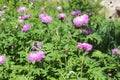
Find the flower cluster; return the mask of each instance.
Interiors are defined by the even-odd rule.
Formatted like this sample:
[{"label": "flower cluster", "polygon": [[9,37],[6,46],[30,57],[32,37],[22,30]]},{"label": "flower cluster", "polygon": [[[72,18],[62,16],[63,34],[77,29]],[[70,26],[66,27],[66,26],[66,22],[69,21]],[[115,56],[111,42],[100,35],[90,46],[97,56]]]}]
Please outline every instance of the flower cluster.
[{"label": "flower cluster", "polygon": [[39,15],[39,17],[43,23],[48,23],[52,21],[52,17],[51,16],[47,16],[47,14],[45,13],[43,13]]},{"label": "flower cluster", "polygon": [[85,43],[78,43],[78,46],[77,44],[78,49],[82,49],[86,51],[91,51],[93,47],[91,44]]},{"label": "flower cluster", "polygon": [[18,20],[19,22],[23,22],[25,18],[26,19],[30,18],[30,14],[25,14],[27,15],[20,16]]},{"label": "flower cluster", "polygon": [[6,57],[4,56],[0,56],[0,65],[4,63],[6,61]]},{"label": "flower cluster", "polygon": [[45,59],[45,55],[43,51],[33,51],[35,52],[31,52],[28,56],[28,59],[29,61],[35,63],[33,62],[38,62],[42,60],[44,57]]},{"label": "flower cluster", "polygon": [[75,17],[73,20],[74,25],[78,27],[80,27],[88,23],[89,19],[89,16],[87,14],[83,14],[83,15]]}]

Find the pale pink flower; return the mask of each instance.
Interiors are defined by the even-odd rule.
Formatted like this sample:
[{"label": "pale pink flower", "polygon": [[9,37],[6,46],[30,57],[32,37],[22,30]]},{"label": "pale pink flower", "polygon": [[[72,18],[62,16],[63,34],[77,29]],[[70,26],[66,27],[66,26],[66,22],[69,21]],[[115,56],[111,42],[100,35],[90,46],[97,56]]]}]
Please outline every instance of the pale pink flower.
[{"label": "pale pink flower", "polygon": [[1,15],[5,14],[5,11],[0,11],[0,15]]},{"label": "pale pink flower", "polygon": [[119,53],[119,52],[118,48],[114,48],[112,51],[112,53],[114,53],[116,55],[120,54]]},{"label": "pale pink flower", "polygon": [[41,47],[42,46],[42,42],[38,41],[37,41],[36,45],[38,46],[36,47]]},{"label": "pale pink flower", "polygon": [[67,17],[66,14],[62,13],[60,14],[58,14],[58,18],[62,20],[66,18]]},{"label": "pale pink flower", "polygon": [[0,56],[0,65],[4,63],[6,61],[6,57],[4,56]]},{"label": "pale pink flower", "polygon": [[18,13],[21,13],[27,10],[27,8],[25,7],[21,7],[18,9]]},{"label": "pale pink flower", "polygon": [[46,16],[48,15],[45,13],[43,13],[39,15],[40,20],[41,19]]},{"label": "pale pink flower", "polygon": [[52,17],[50,16],[44,16],[46,17],[42,17],[41,19],[43,23],[48,23],[52,21]]},{"label": "pale pink flower", "polygon": [[34,46],[33,44],[31,47],[32,50],[35,50],[36,48],[35,44]]},{"label": "pale pink flower", "polygon": [[42,5],[41,10],[45,10],[45,7],[43,6]]},{"label": "pale pink flower", "polygon": [[76,11],[72,11],[70,14],[74,16],[75,15],[80,16],[81,15],[81,11],[79,10],[74,10]]},{"label": "pale pink flower", "polygon": [[28,56],[28,60],[31,62],[38,62],[42,60],[44,57],[45,59],[45,55],[43,51],[33,51],[35,52],[31,52]]},{"label": "pale pink flower", "polygon": [[78,16],[73,19],[73,22],[75,26],[80,27],[88,23],[89,20],[89,16],[87,14],[83,14],[85,15]]},{"label": "pale pink flower", "polygon": [[20,17],[23,19],[26,19],[30,18],[30,14],[27,14]]},{"label": "pale pink flower", "polygon": [[21,30],[24,32],[28,31],[30,28],[30,23],[29,25],[28,23],[24,25]]},{"label": "pale pink flower", "polygon": [[57,10],[61,11],[62,10],[62,6],[58,6],[57,9]]},{"label": "pale pink flower", "polygon": [[78,49],[82,49],[86,51],[91,51],[93,47],[91,44],[85,43],[78,43],[77,47],[78,45]]},{"label": "pale pink flower", "polygon": [[24,19],[18,19],[18,22],[23,23],[24,21]]},{"label": "pale pink flower", "polygon": [[2,8],[5,9],[8,7],[5,5],[3,5]]}]

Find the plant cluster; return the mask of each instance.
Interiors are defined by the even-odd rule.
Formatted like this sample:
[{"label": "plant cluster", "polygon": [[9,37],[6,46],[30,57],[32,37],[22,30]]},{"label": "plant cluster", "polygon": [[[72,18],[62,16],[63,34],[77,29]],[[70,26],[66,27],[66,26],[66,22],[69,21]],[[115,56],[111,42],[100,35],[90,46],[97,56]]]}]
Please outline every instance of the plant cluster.
[{"label": "plant cluster", "polygon": [[100,1],[96,2],[85,0],[32,0],[21,2],[21,0],[0,0],[0,33],[1,31],[0,38],[0,69],[1,73],[0,76],[0,80],[119,80],[120,78],[120,45],[119,39],[120,32],[119,30],[120,26],[119,21],[113,21],[105,20],[103,15],[98,15],[98,10],[100,9],[99,2]]}]

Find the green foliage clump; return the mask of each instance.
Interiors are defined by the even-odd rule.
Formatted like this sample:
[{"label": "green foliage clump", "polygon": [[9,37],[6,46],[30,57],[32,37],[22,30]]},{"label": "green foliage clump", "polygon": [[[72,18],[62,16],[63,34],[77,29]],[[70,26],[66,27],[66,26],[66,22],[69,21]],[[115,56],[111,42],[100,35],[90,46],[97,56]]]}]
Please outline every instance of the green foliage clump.
[{"label": "green foliage clump", "polygon": [[[102,7],[98,5],[100,1],[96,2],[93,2],[93,0],[90,1],[88,0],[35,0],[35,2],[31,2],[28,0],[24,0],[24,2],[21,1],[23,0],[0,0],[0,7],[4,6],[2,5],[7,5],[7,8],[5,9],[5,13],[4,15],[0,15],[0,29],[1,34],[0,35],[0,54],[6,56],[6,61],[4,64],[0,65],[0,80],[119,80],[120,76],[120,58],[119,56],[112,53],[112,49],[116,47],[118,47],[119,49],[120,41],[119,43],[120,37],[119,39],[120,32],[119,30],[120,26],[119,21],[111,21],[104,19],[103,15],[98,14],[99,9]],[[73,10],[81,10],[82,14],[88,14],[92,11],[92,16],[91,16],[88,24],[78,28],[73,24],[73,18],[76,16],[71,16],[70,13]],[[37,41],[41,41],[43,44],[42,46],[37,48],[36,50],[40,50],[44,51],[45,55],[45,58],[40,62],[32,63],[28,61],[28,56],[30,52],[35,51],[31,49],[31,46],[35,44]],[[89,43],[93,45],[93,50],[89,52],[79,49],[77,47],[78,42],[82,42]],[[47,24],[42,23],[38,16],[39,16],[39,14],[43,13],[46,12],[48,16],[52,16],[53,17],[53,21],[51,23]],[[18,22],[18,17],[27,13],[31,14],[30,18],[25,20],[22,24]],[[25,23],[30,23],[30,30],[26,32],[21,32],[21,28]],[[22,6],[28,7],[27,11],[20,14],[19,15],[17,11],[19,7],[24,7]],[[88,35],[83,34],[82,30],[87,28],[90,27],[92,31],[92,33]],[[65,13],[67,16],[67,18],[63,20],[58,19],[58,14],[61,13]],[[61,5],[63,9],[64,10],[60,11],[57,10],[57,6]],[[45,8],[45,10],[40,10],[41,6]],[[1,20],[3,18],[7,19],[4,21]],[[1,7],[0,10],[4,10]],[[67,23],[70,22],[69,24]]]}]

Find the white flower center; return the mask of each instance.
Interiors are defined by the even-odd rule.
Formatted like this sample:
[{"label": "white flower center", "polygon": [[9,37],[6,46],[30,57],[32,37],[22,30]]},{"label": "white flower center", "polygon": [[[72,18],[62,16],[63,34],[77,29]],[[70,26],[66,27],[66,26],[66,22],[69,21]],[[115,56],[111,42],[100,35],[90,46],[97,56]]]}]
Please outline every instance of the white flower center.
[{"label": "white flower center", "polygon": [[2,58],[0,58],[0,63],[2,60]]},{"label": "white flower center", "polygon": [[78,17],[78,21],[80,22],[83,21],[83,17]]}]

